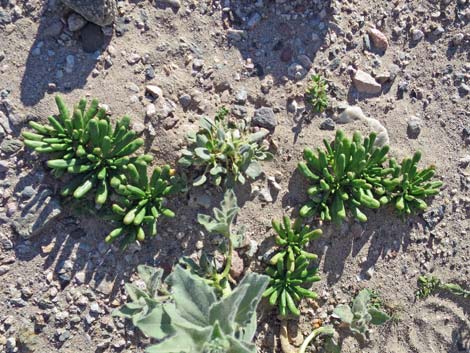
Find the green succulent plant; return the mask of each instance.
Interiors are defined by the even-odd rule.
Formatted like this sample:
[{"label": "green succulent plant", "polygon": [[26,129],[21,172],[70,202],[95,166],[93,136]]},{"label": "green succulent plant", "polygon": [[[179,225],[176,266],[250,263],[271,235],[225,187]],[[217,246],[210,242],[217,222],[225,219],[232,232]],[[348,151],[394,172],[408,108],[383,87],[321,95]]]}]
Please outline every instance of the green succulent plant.
[{"label": "green succulent plant", "polygon": [[205,117],[201,118],[199,122],[200,128],[198,132],[191,132],[186,136],[189,143],[188,148],[182,151],[182,156],[179,160],[179,164],[184,167],[194,167],[201,172],[192,185],[197,186],[204,184],[209,179],[216,185],[221,185],[223,181],[227,186],[233,186],[236,182],[244,184],[247,178],[256,179],[262,172],[259,161],[269,160],[273,156],[262,143],[269,132],[263,130],[251,133],[243,120],[237,124],[229,122],[226,116],[228,112],[224,111],[218,113],[215,121]]},{"label": "green succulent plant", "polygon": [[[229,295],[218,300],[216,290],[198,276],[177,265],[165,282],[170,289],[170,300],[160,303],[151,309],[145,322],[145,335],[156,339],[160,342],[147,348],[146,353],[186,353],[256,353],[256,347],[252,342],[256,329],[256,309],[262,293],[268,282],[268,277],[252,273],[247,275]],[[141,329],[141,321],[136,319],[136,326]]]},{"label": "green succulent plant", "polygon": [[270,263],[272,265],[276,265],[278,260],[282,258],[286,260],[287,268],[293,270],[294,264],[296,257],[302,255],[311,260],[317,260],[317,255],[306,251],[305,248],[308,245],[309,241],[318,239],[322,234],[322,230],[320,229],[311,230],[308,225],[302,225],[301,219],[298,219],[292,223],[288,216],[284,216],[282,224],[274,219],[272,222],[272,226],[276,233],[275,242],[281,249],[271,258]]},{"label": "green succulent plant", "polygon": [[355,132],[352,140],[345,137],[342,131],[338,129],[334,141],[329,143],[324,139],[325,151],[318,149],[316,154],[309,148],[304,149],[304,156],[305,162],[300,162],[298,166],[299,171],[308,179],[311,184],[307,191],[310,199],[300,210],[300,216],[305,217],[320,214],[320,219],[328,221],[332,220],[336,223],[340,223],[346,218],[348,210],[355,219],[363,222],[367,220],[366,215],[361,211],[362,207],[375,209],[380,207],[379,196],[385,194],[381,182],[383,177],[391,172],[391,168],[383,168],[383,163],[389,150],[388,145],[380,148],[374,148],[376,134],[372,133],[363,140],[360,132]]},{"label": "green succulent plant", "polygon": [[303,298],[308,298],[315,299],[318,297],[317,293],[303,287],[320,280],[316,268],[309,268],[310,263],[306,256],[302,255],[296,257],[293,263],[293,269],[287,268],[287,261],[282,257],[276,261],[276,266],[268,266],[265,273],[271,277],[269,285],[265,292],[263,293],[263,297],[268,298],[270,305],[277,305],[281,316],[285,317],[290,312],[298,317],[301,314],[298,305]]},{"label": "green succulent plant", "polygon": [[399,166],[393,158],[389,161],[390,166],[393,170],[391,177],[387,179],[384,179],[382,183],[387,193],[383,198],[382,202],[388,202],[392,203],[397,211],[401,214],[410,214],[417,210],[422,211],[426,209],[427,205],[424,199],[438,194],[440,189],[444,184],[440,181],[430,181],[435,174],[435,166],[430,166],[419,171],[417,165],[421,158],[421,152],[416,152],[412,158],[405,158]]},{"label": "green succulent plant", "polygon": [[[126,166],[126,176],[120,178],[112,179],[112,183],[116,191],[120,196],[116,198],[116,202],[112,206],[112,210],[116,215],[120,223],[118,227],[111,231],[106,238],[106,242],[111,242],[120,237],[124,237],[120,245],[124,247],[135,240],[142,241],[148,237],[155,237],[157,234],[157,226],[158,218],[162,215],[171,218],[175,216],[174,212],[165,206],[166,197],[178,191],[177,181],[175,177],[175,170],[171,169],[169,165],[161,167],[155,167],[149,181],[147,168],[147,164],[141,161],[137,161]],[[127,183],[120,183],[124,179]]]},{"label": "green succulent plant", "polygon": [[428,276],[418,276],[418,289],[416,292],[416,297],[419,299],[424,299],[440,290],[448,291],[456,295],[461,296],[464,298],[470,298],[470,290],[466,290],[459,285],[454,283],[444,283],[438,278],[434,276],[426,275]]},{"label": "green succulent plant", "polygon": [[77,200],[88,194],[92,189],[96,189],[95,194],[95,201],[96,205],[102,205],[107,201],[110,190],[110,180],[122,177],[122,172],[127,166],[136,162],[147,163],[153,159],[150,155],[144,155],[137,157],[131,157],[144,143],[143,139],[136,137],[136,133],[129,128],[130,118],[126,116],[116,123],[114,129],[104,109],[98,109],[98,102],[93,100],[88,110],[86,110],[86,100],[82,99],[74,109],[71,116],[60,96],[55,98],[60,112],[58,117],[48,117],[50,125],[43,125],[30,121],[30,125],[37,133],[23,132],[25,144],[40,153],[54,153],[56,158],[48,160],[47,165],[52,169],[55,176],[59,177],[67,173],[75,175],[60,192],[64,196],[73,195]]},{"label": "green succulent plant", "polygon": [[367,340],[370,328],[370,325],[381,325],[390,320],[390,316],[371,304],[370,290],[362,289],[353,301],[351,307],[347,305],[339,305],[334,310],[334,315],[347,325],[350,331],[364,341]]},{"label": "green succulent plant", "polygon": [[323,112],[328,106],[329,102],[327,92],[328,86],[325,80],[318,74],[312,75],[308,85],[306,91],[305,95],[307,100],[312,106],[313,110],[316,112]]}]

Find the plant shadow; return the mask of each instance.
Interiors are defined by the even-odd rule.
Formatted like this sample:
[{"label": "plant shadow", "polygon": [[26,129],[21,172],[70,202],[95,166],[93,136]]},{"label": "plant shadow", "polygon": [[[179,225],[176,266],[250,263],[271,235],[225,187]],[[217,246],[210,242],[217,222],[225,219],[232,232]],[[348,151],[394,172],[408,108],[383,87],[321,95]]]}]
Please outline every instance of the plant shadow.
[{"label": "plant shadow", "polygon": [[[225,27],[229,44],[237,48],[245,60],[251,59],[252,63],[246,66],[246,74],[250,76],[257,76],[261,79],[271,75],[274,85],[281,85],[287,82],[286,77],[300,79],[306,76],[311,67],[316,54],[323,44],[329,28],[330,1],[322,1],[318,6],[313,2],[293,2],[288,6],[272,1],[266,1],[262,6],[258,6],[252,1],[236,0],[230,2],[230,6],[222,12],[222,20]],[[289,67],[293,67],[297,64],[303,67],[297,77],[289,74]]]},{"label": "plant shadow", "polygon": [[70,32],[66,27],[63,20],[63,15],[68,16],[67,10],[58,5],[54,7],[45,4],[45,9],[32,46],[29,51],[21,84],[21,102],[26,106],[34,106],[45,96],[46,92],[68,92],[74,89],[84,87],[90,73],[96,66],[100,54],[107,46],[111,40],[112,36],[105,36],[101,28],[94,24],[88,23],[81,29],[75,32]]}]

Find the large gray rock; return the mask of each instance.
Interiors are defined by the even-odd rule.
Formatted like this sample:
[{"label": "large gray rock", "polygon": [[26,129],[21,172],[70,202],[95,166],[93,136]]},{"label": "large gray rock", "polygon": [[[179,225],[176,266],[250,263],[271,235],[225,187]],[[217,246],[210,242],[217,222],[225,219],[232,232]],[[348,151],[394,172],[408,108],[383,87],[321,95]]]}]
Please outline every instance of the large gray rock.
[{"label": "large gray rock", "polygon": [[59,201],[51,196],[52,192],[46,189],[36,195],[34,202],[32,202],[24,209],[13,216],[12,223],[13,227],[22,238],[28,239],[37,234],[47,226],[49,225],[50,221],[60,215],[62,211]]},{"label": "large gray rock", "polygon": [[115,0],[61,0],[65,5],[73,10],[82,16],[89,21],[94,23],[100,26],[105,26],[109,25],[114,22],[115,16],[116,5]]}]

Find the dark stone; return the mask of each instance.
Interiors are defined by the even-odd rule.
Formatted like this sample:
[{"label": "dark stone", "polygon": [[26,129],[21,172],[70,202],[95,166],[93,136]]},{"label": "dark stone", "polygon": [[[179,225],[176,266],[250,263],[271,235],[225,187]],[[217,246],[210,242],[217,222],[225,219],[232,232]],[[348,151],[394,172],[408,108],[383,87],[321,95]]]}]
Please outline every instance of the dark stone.
[{"label": "dark stone", "polygon": [[446,207],[444,206],[446,205],[441,205],[423,214],[422,216],[427,225],[429,229],[433,229],[444,217]]},{"label": "dark stone", "polygon": [[290,46],[286,46],[282,51],[280,55],[280,60],[287,63],[291,61],[293,57],[293,50]]},{"label": "dark stone", "polygon": [[147,80],[153,80],[151,79],[155,78],[155,72],[152,66],[148,66],[145,70],[145,76]]},{"label": "dark stone", "polygon": [[253,125],[265,128],[269,130],[274,130],[277,125],[277,121],[274,113],[272,108],[266,107],[261,107],[255,111],[252,121]]},{"label": "dark stone", "polygon": [[329,130],[331,131],[335,129],[335,122],[330,118],[326,118],[320,125],[320,130]]},{"label": "dark stone", "polygon": [[100,27],[92,23],[88,23],[80,32],[80,37],[82,42],[83,50],[88,53],[92,53],[102,48],[104,41],[104,35]]},{"label": "dark stone", "polygon": [[116,6],[116,0],[62,0],[63,3],[68,7],[72,9],[79,14],[89,21],[94,23],[99,26],[106,26],[111,24],[114,22]]}]

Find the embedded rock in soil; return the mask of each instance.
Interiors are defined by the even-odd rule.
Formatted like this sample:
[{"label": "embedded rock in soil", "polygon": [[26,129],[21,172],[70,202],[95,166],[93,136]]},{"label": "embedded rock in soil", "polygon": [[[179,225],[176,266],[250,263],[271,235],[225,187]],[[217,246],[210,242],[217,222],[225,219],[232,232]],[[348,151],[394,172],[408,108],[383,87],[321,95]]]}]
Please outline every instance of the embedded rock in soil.
[{"label": "embedded rock in soil", "polygon": [[369,94],[377,94],[381,92],[381,85],[378,83],[376,81],[372,76],[365,72],[361,70],[357,70],[353,78],[353,83],[355,87],[359,92]]},{"label": "embedded rock in soil", "polygon": [[277,121],[272,108],[266,107],[261,107],[255,111],[252,121],[253,125],[265,128],[269,130],[274,130],[277,125]]},{"label": "embedded rock in soil", "polygon": [[21,212],[17,212],[13,217],[12,221],[12,225],[19,235],[25,239],[28,239],[40,232],[43,229],[56,217],[61,214],[62,210],[59,201],[51,197],[51,191],[46,189],[34,198],[34,204],[28,204]]},{"label": "embedded rock in soil", "polygon": [[102,48],[104,41],[104,35],[100,27],[92,23],[89,23],[83,27],[80,32],[80,37],[82,42],[83,50],[88,53],[92,53]]},{"label": "embedded rock in soil", "polygon": [[372,28],[368,29],[368,33],[375,47],[384,51],[388,48],[388,41],[386,36],[380,31],[376,29]]},{"label": "embedded rock in soil", "polygon": [[114,0],[61,0],[65,5],[73,10],[82,16],[89,21],[103,27],[111,24],[114,22],[115,14],[115,10],[116,5]]}]

